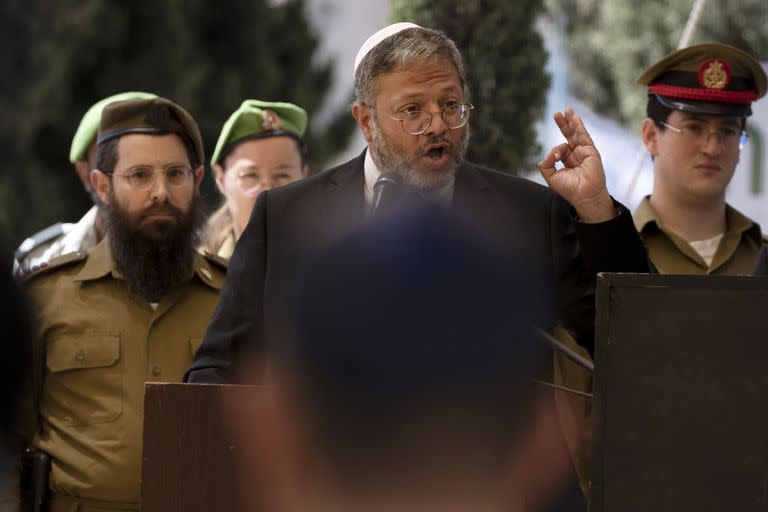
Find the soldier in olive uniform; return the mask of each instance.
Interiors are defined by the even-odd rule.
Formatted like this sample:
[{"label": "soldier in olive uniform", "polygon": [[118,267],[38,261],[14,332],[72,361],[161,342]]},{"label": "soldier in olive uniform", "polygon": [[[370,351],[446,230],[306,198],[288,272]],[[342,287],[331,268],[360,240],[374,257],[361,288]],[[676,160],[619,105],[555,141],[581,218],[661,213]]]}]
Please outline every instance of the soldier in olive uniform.
[{"label": "soldier in olive uniform", "polygon": [[261,192],[299,180],[309,174],[304,136],[309,118],[303,108],[290,103],[270,102],[250,99],[244,101],[223,126],[211,160],[211,165],[218,189],[224,197],[225,202],[210,218],[205,228],[203,245],[205,250],[226,259],[230,257],[237,241],[246,226],[257,198]]},{"label": "soldier in olive uniform", "polygon": [[195,249],[195,234],[202,223],[199,186],[203,176],[203,148],[198,125],[185,110],[165,98],[113,102],[103,110],[97,141],[96,167],[90,175],[108,231],[106,236],[93,250],[61,256],[27,277],[26,284],[38,307],[39,339],[36,350],[35,404],[39,422],[31,444],[51,456],[49,510],[90,512],[139,509],[144,384],[148,381],[179,382],[191,362],[219,296],[225,272],[219,260],[203,257]]},{"label": "soldier in olive uniform", "polygon": [[132,99],[144,99],[157,97],[153,94],[144,92],[125,92],[102,99],[91,107],[84,115],[73,138],[69,158],[85,189],[92,198],[95,205],[76,223],[57,223],[46,228],[25,239],[16,251],[14,257],[14,274],[19,275],[34,271],[38,267],[56,257],[73,252],[86,251],[97,244],[104,236],[104,225],[98,214],[97,199],[90,181],[90,172],[95,163],[96,136],[102,111],[108,103]]},{"label": "soldier in olive uniform", "polygon": [[766,75],[759,62],[743,51],[721,44],[712,43],[697,45],[671,53],[645,71],[637,82],[648,87],[647,117],[642,126],[643,142],[654,160],[654,182],[652,194],[643,200],[634,215],[636,226],[645,242],[652,261],[661,273],[749,275],[754,267],[763,242],[760,226],[727,204],[725,198],[726,188],[733,175],[746,139],[746,118],[751,115],[751,103],[766,94]]}]

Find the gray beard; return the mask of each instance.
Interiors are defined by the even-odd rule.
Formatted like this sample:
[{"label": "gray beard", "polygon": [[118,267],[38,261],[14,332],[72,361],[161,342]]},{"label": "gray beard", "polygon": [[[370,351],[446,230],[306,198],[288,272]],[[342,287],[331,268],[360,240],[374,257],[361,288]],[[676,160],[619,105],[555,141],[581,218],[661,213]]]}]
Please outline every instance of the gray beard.
[{"label": "gray beard", "polygon": [[397,147],[386,138],[377,125],[376,121],[372,117],[371,124],[372,140],[369,146],[373,160],[381,172],[396,172],[402,176],[406,184],[421,192],[427,193],[441,189],[453,183],[457,170],[465,155],[469,139],[469,129],[466,130],[465,135],[457,147],[444,137],[432,136],[425,142],[424,147],[435,143],[444,142],[449,144],[448,150],[453,158],[447,169],[440,173],[420,173],[417,169],[418,163],[424,155],[421,147],[415,155],[409,157],[401,154]]}]

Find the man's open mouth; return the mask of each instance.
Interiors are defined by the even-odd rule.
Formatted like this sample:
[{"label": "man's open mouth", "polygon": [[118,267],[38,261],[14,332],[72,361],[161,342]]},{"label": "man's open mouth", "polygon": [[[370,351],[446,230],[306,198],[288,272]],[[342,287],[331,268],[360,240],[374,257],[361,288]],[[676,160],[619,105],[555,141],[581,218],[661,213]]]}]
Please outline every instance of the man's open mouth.
[{"label": "man's open mouth", "polygon": [[427,149],[425,156],[432,159],[437,159],[442,158],[445,153],[446,153],[448,149],[447,145],[440,145],[438,146],[432,146]]}]

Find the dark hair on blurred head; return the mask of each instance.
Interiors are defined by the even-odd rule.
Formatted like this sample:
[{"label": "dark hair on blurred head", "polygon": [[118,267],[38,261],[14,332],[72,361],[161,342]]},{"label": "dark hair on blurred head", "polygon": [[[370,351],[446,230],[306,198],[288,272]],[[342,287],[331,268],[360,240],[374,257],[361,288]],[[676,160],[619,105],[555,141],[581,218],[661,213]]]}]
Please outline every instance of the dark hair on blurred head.
[{"label": "dark hair on blurred head", "polygon": [[535,342],[535,327],[550,323],[550,293],[536,266],[521,255],[492,241],[448,211],[427,206],[370,223],[315,257],[302,280],[293,342],[275,348],[277,372],[288,372],[290,385],[306,416],[306,425],[323,466],[332,470],[339,484],[354,492],[383,486],[407,486],[446,472],[460,479],[470,474],[492,480],[503,476],[510,457],[515,454],[529,425],[534,401],[532,378],[539,345]]}]

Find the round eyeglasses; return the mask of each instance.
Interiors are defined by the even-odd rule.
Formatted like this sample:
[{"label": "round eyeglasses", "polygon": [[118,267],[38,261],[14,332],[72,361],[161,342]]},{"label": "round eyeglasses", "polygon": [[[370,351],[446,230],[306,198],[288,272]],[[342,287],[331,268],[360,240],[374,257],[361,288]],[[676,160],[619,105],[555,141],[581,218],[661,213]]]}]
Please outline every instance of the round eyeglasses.
[{"label": "round eyeglasses", "polygon": [[680,127],[673,126],[661,121],[662,125],[681,135],[684,138],[695,144],[706,144],[713,135],[717,137],[718,142],[724,146],[734,148],[737,144],[740,151],[748,140],[748,135],[746,131],[726,126],[713,129],[704,123],[698,122],[687,122]]},{"label": "round eyeglasses", "polygon": [[190,168],[182,166],[173,165],[162,169],[158,169],[148,166],[140,166],[134,167],[123,173],[112,173],[113,176],[119,176],[126,180],[135,190],[145,191],[153,188],[156,182],[157,173],[160,172],[164,175],[165,183],[170,187],[179,188],[189,184],[192,173]]},{"label": "round eyeglasses", "polygon": [[260,173],[250,169],[238,170],[235,174],[235,179],[241,189],[246,190],[253,188],[259,185],[266,187],[277,187],[285,185],[294,181],[301,176],[301,172],[286,168],[275,173],[271,173],[267,171],[263,171]]},{"label": "round eyeglasses", "polygon": [[[425,133],[430,126],[433,119],[433,113],[421,110],[404,110],[401,117],[387,116],[394,120],[400,122],[405,132],[412,135],[419,135]],[[469,104],[450,104],[439,111],[443,121],[448,129],[457,129],[466,125],[468,121],[470,112],[475,107]]]}]

